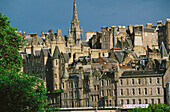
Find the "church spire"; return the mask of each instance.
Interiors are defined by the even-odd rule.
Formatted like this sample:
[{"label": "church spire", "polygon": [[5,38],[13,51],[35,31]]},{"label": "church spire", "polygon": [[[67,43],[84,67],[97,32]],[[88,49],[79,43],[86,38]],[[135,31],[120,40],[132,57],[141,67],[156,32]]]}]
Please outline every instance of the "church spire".
[{"label": "church spire", "polygon": [[76,3],[75,0],[74,0],[73,11],[73,20],[78,20],[77,11]]}]

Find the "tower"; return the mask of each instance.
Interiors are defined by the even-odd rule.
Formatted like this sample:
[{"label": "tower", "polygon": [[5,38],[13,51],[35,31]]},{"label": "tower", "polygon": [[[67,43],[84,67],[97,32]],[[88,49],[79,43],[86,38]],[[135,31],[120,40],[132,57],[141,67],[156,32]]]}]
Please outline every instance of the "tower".
[{"label": "tower", "polygon": [[73,9],[73,18],[71,22],[71,33],[73,37],[76,44],[80,45],[82,41],[83,37],[83,31],[81,27],[80,29],[79,22],[77,13],[77,9],[75,0],[74,0]]},{"label": "tower", "polygon": [[60,52],[58,46],[56,46],[52,57],[52,80],[53,78],[52,84],[53,82],[52,87],[53,91],[59,89],[60,89],[60,76],[59,72],[60,74],[59,70],[60,64],[59,66]]}]

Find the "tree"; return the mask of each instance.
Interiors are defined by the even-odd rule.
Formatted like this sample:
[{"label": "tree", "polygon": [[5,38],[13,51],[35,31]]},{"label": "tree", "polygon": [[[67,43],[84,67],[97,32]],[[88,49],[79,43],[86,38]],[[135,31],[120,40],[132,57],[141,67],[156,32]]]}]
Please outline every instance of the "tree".
[{"label": "tree", "polygon": [[141,108],[136,108],[131,111],[127,111],[130,112],[169,112],[170,111],[170,107],[165,104],[155,104],[153,105],[149,104],[148,108],[143,108],[139,107]]},{"label": "tree", "polygon": [[21,37],[17,35],[15,31],[18,29],[10,27],[10,22],[6,16],[1,13],[0,14],[0,108],[2,112],[12,112],[39,111],[43,111],[46,104],[46,89],[45,89],[43,81],[36,76],[32,76],[28,74],[20,73],[21,68],[22,64],[22,59],[19,55],[18,51],[22,46],[23,41]]}]

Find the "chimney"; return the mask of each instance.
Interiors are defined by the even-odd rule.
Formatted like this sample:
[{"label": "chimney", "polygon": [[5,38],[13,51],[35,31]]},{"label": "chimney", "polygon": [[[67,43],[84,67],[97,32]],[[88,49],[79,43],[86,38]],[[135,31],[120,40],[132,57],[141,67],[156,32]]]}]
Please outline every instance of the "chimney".
[{"label": "chimney", "polygon": [[146,28],[151,28],[152,27],[152,23],[147,23],[146,26]]}]

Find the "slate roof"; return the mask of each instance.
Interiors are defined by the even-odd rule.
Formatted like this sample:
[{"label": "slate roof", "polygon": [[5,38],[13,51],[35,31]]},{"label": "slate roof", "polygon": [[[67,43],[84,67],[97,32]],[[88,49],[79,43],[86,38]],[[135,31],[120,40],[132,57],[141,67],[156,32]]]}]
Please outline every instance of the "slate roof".
[{"label": "slate roof", "polygon": [[163,73],[162,72],[154,71],[148,71],[142,70],[144,71],[124,71],[121,77],[120,75],[120,78],[129,78],[142,77],[150,77],[159,76],[163,76]]},{"label": "slate roof", "polygon": [[66,63],[68,63],[68,62],[70,58],[68,53],[63,53],[63,56]]},{"label": "slate roof", "polygon": [[90,47],[88,43],[89,42],[82,42],[82,45],[85,47]]},{"label": "slate roof", "polygon": [[60,55],[60,52],[58,46],[56,46],[54,51],[53,58],[58,59],[59,59]]},{"label": "slate roof", "polygon": [[50,54],[50,50],[47,48],[43,48],[42,50],[45,57],[48,57],[48,54]]},{"label": "slate roof", "polygon": [[[26,40],[26,45],[31,45],[33,42],[33,37],[27,36],[25,40]],[[42,37],[38,37],[37,36],[38,40],[36,44],[43,44],[43,42],[44,42]]]},{"label": "slate roof", "polygon": [[162,43],[160,49],[161,57],[163,58],[164,57],[168,57],[168,54],[163,42]]},{"label": "slate roof", "polygon": [[119,63],[120,61],[120,63],[123,62],[124,58],[125,55],[123,51],[115,51],[115,55]]}]

